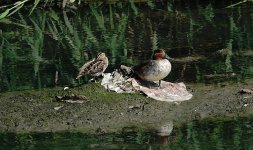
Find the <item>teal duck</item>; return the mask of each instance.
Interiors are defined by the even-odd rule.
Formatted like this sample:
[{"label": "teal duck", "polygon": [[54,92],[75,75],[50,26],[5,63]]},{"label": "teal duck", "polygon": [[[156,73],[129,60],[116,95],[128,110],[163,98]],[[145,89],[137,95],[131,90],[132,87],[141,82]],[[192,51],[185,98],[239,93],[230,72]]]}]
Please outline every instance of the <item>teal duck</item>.
[{"label": "teal duck", "polygon": [[135,74],[136,74],[142,79],[148,81],[159,81],[159,86],[160,88],[161,80],[164,78],[171,72],[171,64],[169,60],[172,59],[166,53],[164,49],[156,49],[153,54],[152,59],[146,62],[139,65],[135,66],[132,68]]}]

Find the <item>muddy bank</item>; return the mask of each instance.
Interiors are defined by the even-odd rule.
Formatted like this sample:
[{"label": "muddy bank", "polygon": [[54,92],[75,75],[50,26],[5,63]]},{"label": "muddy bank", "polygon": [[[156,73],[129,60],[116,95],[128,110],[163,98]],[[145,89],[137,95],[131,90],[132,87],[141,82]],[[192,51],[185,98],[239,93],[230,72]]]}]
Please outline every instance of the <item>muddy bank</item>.
[{"label": "muddy bank", "polygon": [[[38,91],[9,92],[0,94],[0,132],[44,132],[69,130],[73,131],[96,132],[108,132],[117,131],[127,126],[141,126],[145,127],[154,124],[158,124],[162,122],[171,121],[183,122],[195,119],[203,119],[209,117],[220,115],[225,116],[245,116],[253,114],[253,95],[245,94],[238,94],[238,91],[243,88],[252,88],[253,83],[253,79],[240,83],[225,83],[217,85],[191,84],[186,84],[193,95],[192,99],[179,104],[175,103],[163,102],[151,99],[139,94],[118,94],[113,92],[109,92],[104,89],[97,83],[88,84],[65,91],[61,88],[45,89]],[[53,101],[56,95],[62,96],[71,94],[82,95],[87,97],[90,101],[80,104],[73,104]],[[58,111],[54,109],[63,105]]]}]

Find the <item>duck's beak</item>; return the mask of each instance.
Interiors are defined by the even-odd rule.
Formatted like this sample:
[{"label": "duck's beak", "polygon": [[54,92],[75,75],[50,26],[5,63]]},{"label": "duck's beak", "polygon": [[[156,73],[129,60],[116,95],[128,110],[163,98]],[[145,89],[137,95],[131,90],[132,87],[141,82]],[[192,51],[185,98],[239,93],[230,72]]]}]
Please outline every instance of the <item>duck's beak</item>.
[{"label": "duck's beak", "polygon": [[172,60],[174,58],[169,57],[166,53],[166,59],[168,60]]}]

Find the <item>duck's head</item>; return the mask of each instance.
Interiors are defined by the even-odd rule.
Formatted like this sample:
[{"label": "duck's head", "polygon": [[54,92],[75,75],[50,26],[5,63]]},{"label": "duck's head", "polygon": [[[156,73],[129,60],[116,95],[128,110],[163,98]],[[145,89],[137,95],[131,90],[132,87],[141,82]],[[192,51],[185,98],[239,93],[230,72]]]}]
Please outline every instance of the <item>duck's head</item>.
[{"label": "duck's head", "polygon": [[105,58],[106,58],[106,57],[105,53],[100,52],[100,53],[97,54],[97,58],[95,59],[100,60],[101,60]]},{"label": "duck's head", "polygon": [[172,58],[167,55],[164,49],[158,49],[154,51],[152,59],[154,60],[158,60],[165,59],[171,60]]}]

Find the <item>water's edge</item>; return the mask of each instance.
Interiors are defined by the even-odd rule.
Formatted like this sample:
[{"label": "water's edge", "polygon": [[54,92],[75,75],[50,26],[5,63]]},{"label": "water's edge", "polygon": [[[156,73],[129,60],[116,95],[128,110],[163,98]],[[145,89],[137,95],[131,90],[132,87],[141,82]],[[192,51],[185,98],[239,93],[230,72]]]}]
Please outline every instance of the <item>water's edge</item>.
[{"label": "water's edge", "polygon": [[[0,93],[0,132],[41,132],[74,131],[90,133],[95,133],[100,129],[108,133],[118,131],[127,126],[139,126],[148,127],[152,124],[159,124],[165,121],[187,122],[193,120],[203,120],[201,119],[217,116],[228,116],[232,117],[245,116],[249,116],[253,114],[253,106],[252,95],[239,94],[238,92],[243,88],[250,88],[253,82],[251,79],[242,84],[223,83],[223,85],[188,84],[187,86],[194,96],[191,100],[183,102],[179,104],[158,101],[151,99],[139,94],[118,94],[113,92],[109,92],[104,89],[97,83],[86,84],[79,87],[75,87],[65,92],[61,87],[57,88],[17,92]],[[53,101],[55,96],[63,96],[72,94],[79,95],[83,95],[87,97],[89,101],[82,104],[73,104]],[[56,110],[57,107],[62,107],[58,110]]]}]

